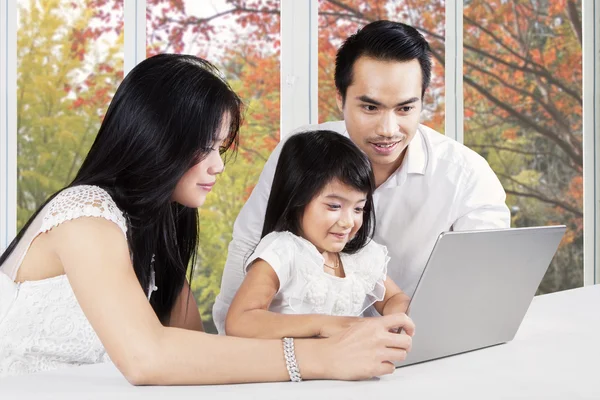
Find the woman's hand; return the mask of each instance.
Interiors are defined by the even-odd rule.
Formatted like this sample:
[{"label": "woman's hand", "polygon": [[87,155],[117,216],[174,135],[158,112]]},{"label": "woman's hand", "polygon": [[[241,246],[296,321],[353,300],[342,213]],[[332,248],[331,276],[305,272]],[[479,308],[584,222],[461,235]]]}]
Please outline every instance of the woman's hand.
[{"label": "woman's hand", "polygon": [[[360,323],[355,323],[344,331],[318,342],[308,341],[303,341],[297,345],[297,355],[300,368],[302,371],[303,362],[309,363],[314,362],[321,364],[320,378],[346,380],[360,380],[393,373],[395,369],[393,362],[403,361],[411,347],[415,327],[411,319],[404,314],[393,314],[387,316],[361,319]],[[390,330],[399,330],[403,329],[403,333],[391,333]],[[304,352],[311,351],[317,358],[312,357]],[[310,350],[304,348],[308,345],[312,346]],[[310,365],[310,369],[316,368],[315,365]],[[306,354],[306,359],[302,356]]]}]

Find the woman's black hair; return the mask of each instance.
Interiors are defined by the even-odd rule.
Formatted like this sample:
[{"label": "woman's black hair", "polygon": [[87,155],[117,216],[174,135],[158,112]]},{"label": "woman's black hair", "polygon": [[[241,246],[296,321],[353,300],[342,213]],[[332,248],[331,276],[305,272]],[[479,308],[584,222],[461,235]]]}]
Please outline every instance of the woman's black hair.
[{"label": "woman's black hair", "polygon": [[[172,201],[172,196],[177,183],[187,170],[207,156],[217,141],[222,125],[228,123],[229,134],[220,151],[236,150],[242,115],[242,102],[213,65],[203,59],[189,55],[175,54],[160,54],[142,61],[126,76],[113,97],[95,140],[75,178],[67,187],[83,185],[94,185],[106,190],[126,217],[128,228],[128,242],[134,270],[142,288],[146,290],[150,281],[151,262],[153,255],[156,284],[160,289],[153,293],[150,303],[163,324],[167,324],[175,302],[181,291],[188,269],[191,278],[197,249],[199,224],[197,210],[185,207]],[[0,265],[6,260],[41,209],[60,192],[53,195],[36,211],[0,258]]]},{"label": "woman's black hair", "polygon": [[348,242],[342,251],[352,254],[364,247],[372,237],[375,227],[375,218],[372,195],[375,189],[374,177],[369,159],[349,138],[335,132],[326,130],[317,130],[294,134],[284,143],[278,160],[265,215],[262,237],[274,231],[288,231],[301,236],[301,219],[306,206],[330,183],[336,180],[366,194],[363,223],[353,239]]}]

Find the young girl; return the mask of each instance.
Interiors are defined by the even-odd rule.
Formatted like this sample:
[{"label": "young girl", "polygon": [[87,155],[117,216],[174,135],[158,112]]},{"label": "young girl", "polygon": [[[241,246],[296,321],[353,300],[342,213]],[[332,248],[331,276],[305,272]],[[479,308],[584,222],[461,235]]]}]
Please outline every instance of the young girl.
[{"label": "young girl", "polygon": [[186,277],[187,267],[194,264],[198,234],[198,210],[224,167],[220,154],[237,142],[242,109],[240,100],[210,63],[188,55],[159,55],[141,62],[127,75],[116,92],[93,145],[73,182],[42,205],[0,258],[0,377],[111,360],[130,382],[137,384],[205,384],[311,379],[361,379],[394,371],[389,361],[402,360],[411,344],[408,336],[387,334],[391,328],[413,329],[408,317],[395,317],[353,329],[326,340],[266,340],[251,340],[205,334]]},{"label": "young girl", "polygon": [[329,336],[361,320],[359,316],[371,305],[382,315],[406,312],[409,298],[386,275],[388,259],[386,248],[371,240],[375,224],[373,204],[374,179],[369,160],[348,138],[332,131],[314,131],[293,135],[284,145],[278,162],[266,211],[261,241],[245,264],[247,274],[231,305],[226,320],[226,331],[228,335],[265,338]]}]

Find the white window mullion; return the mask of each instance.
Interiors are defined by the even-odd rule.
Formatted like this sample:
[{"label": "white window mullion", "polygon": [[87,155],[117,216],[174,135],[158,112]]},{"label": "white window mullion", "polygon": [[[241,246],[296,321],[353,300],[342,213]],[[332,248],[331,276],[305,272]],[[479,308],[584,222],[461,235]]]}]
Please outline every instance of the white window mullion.
[{"label": "white window mullion", "polygon": [[124,76],[128,74],[137,64],[146,58],[146,0],[124,0]]},{"label": "white window mullion", "polygon": [[17,59],[16,54],[17,40],[17,13],[16,0],[0,0],[0,131],[0,253],[8,246],[16,234],[17,212],[17,135],[16,116]]},{"label": "white window mullion", "polygon": [[597,113],[600,108],[600,4],[594,0],[583,0],[582,19],[583,43],[582,49],[583,59],[583,150],[584,165],[583,169],[584,205],[584,285],[589,285],[600,283],[600,160],[600,118]]},{"label": "white window mullion", "polygon": [[281,59],[280,72],[281,76],[280,89],[280,130],[282,138],[294,129],[303,125],[317,123],[318,115],[318,0],[308,0],[304,1],[292,0],[282,0],[280,9],[281,15]]},{"label": "white window mullion", "polygon": [[445,91],[446,95],[445,104],[446,109],[445,118],[445,135],[463,144],[464,138],[464,98],[463,89],[463,0],[447,0],[445,6]]}]

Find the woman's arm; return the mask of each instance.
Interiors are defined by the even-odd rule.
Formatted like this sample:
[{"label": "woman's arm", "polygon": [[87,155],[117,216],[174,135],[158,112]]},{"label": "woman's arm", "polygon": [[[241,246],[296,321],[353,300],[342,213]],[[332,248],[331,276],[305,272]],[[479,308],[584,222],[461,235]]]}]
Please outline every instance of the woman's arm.
[{"label": "woman's arm", "polygon": [[179,328],[203,332],[204,330],[197,304],[189,284],[186,280],[180,293],[173,307],[169,321],[169,326]]},{"label": "woman's arm", "polygon": [[[225,337],[171,327],[164,327],[156,316],[139,284],[130,261],[127,243],[122,232],[115,224],[101,218],[87,217],[66,222],[51,230],[53,247],[64,268],[79,304],[116,366],[132,384],[211,384],[276,381],[289,380],[280,340],[257,340]],[[399,361],[405,358],[411,342],[412,322],[405,316],[389,316],[369,324],[357,324],[342,335],[327,339],[296,341],[296,355],[301,373],[305,379],[362,379],[393,372],[393,366],[387,361]],[[389,328],[402,326],[410,335],[395,335],[388,332]]]},{"label": "woman's arm", "polygon": [[382,315],[397,314],[405,314],[408,308],[410,301],[410,297],[405,294],[393,281],[393,280],[388,276],[384,282],[385,290],[385,296],[383,300],[375,303],[374,306],[377,311]]},{"label": "woman's arm", "polygon": [[289,315],[267,311],[280,286],[280,282],[277,275],[272,267],[262,259],[258,259],[249,269],[243,282],[233,300],[226,317],[225,328],[227,335],[243,337],[268,339],[288,337],[305,337],[330,336],[330,332],[338,332],[360,321],[360,317],[343,317],[312,314]]}]

